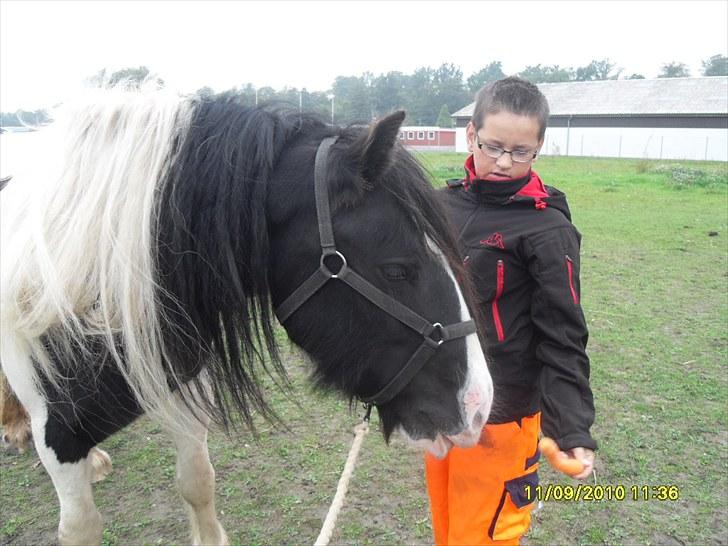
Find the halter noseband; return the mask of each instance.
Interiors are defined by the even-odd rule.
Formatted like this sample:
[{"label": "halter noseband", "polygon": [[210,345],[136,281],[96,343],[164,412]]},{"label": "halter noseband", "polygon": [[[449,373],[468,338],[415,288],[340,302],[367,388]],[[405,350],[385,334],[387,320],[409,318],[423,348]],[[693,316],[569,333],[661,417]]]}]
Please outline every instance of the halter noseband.
[{"label": "halter noseband", "polygon": [[[360,398],[366,405],[380,405],[388,402],[402,390],[424,366],[442,343],[466,336],[476,332],[474,321],[470,320],[446,326],[439,323],[432,323],[379,289],[360,276],[348,266],[345,256],[335,248],[328,193],[325,176],[329,150],[337,137],[328,137],[321,142],[316,153],[314,169],[314,188],[320,240],[322,251],[319,268],[304,281],[275,311],[281,324],[331,279],[336,279],[345,283],[387,313],[423,336],[423,341],[401,370],[378,392],[371,396]],[[329,257],[336,257],[341,264],[337,272],[332,272],[325,262]]]}]

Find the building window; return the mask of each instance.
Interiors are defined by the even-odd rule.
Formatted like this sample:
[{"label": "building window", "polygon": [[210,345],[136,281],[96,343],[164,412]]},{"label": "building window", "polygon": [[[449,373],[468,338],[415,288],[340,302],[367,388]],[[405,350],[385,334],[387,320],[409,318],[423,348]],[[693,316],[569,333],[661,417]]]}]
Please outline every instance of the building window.
[{"label": "building window", "polygon": [[407,134],[407,139],[410,140],[414,140],[414,132],[412,131],[408,131]]},{"label": "building window", "polygon": [[400,131],[399,134],[399,139],[401,140],[405,140],[405,133],[402,131]]},{"label": "building window", "polygon": [[428,140],[433,141],[435,140],[435,132],[433,131],[428,131],[427,138]]},{"label": "building window", "polygon": [[424,140],[424,131],[418,131],[417,134],[417,139],[420,140]]}]

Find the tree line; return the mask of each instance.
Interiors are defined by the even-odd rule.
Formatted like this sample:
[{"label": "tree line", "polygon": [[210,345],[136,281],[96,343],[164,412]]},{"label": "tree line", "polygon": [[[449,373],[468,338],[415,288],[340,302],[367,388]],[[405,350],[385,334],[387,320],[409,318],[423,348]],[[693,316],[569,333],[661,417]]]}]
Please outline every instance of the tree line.
[{"label": "tree line", "polygon": [[29,126],[34,126],[41,125],[48,122],[49,120],[47,111],[43,109],[32,111],[19,110],[12,113],[0,113],[0,127],[8,127],[28,125]]},{"label": "tree line", "polygon": [[[331,119],[338,124],[365,122],[396,109],[405,109],[407,113],[406,125],[436,125],[449,128],[454,124],[450,114],[471,102],[474,93],[487,83],[505,77],[501,61],[494,61],[466,78],[458,65],[445,63],[436,68],[420,67],[410,74],[394,71],[377,75],[367,72],[359,76],[337,76],[328,91],[311,91],[305,88],[286,87],[277,90],[268,86],[257,88],[250,83],[243,83],[234,89],[243,104],[253,105],[269,102],[287,102],[306,111],[318,112],[324,119]],[[538,64],[526,67],[516,75],[535,83],[545,83],[611,80],[621,78],[623,70],[608,59],[601,59],[577,68]],[[134,83],[151,81],[161,87],[165,81],[152,73],[146,66],[127,68],[111,73],[102,70],[87,79],[88,84],[94,86],[110,86],[122,81]],[[728,76],[728,57],[718,54],[702,61],[701,76]],[[658,78],[690,77],[690,73],[685,63],[669,62],[661,66]],[[27,122],[43,115],[42,110],[31,113],[2,114],[1,125],[5,126],[21,124],[15,117]],[[196,92],[201,95],[212,95],[217,91],[204,86]],[[624,79],[643,79],[644,75],[633,73]]]}]

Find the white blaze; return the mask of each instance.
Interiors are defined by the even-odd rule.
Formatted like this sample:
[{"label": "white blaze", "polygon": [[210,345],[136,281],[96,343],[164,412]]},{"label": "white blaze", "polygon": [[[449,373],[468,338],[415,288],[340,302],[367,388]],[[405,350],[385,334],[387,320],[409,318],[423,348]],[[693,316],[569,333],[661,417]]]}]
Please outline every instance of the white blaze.
[{"label": "white blaze", "polygon": [[[491,409],[493,397],[493,385],[482,348],[477,334],[473,333],[465,337],[467,361],[467,372],[463,387],[458,393],[458,398],[465,430],[456,436],[448,437],[438,434],[434,441],[425,439],[413,440],[403,431],[404,435],[414,446],[428,450],[436,457],[441,458],[445,456],[453,444],[462,447],[472,447],[479,440],[482,428],[486,422]],[[441,250],[428,238],[427,245],[439,258],[453,284],[458,297],[460,308],[460,321],[467,321],[471,318],[461,290],[449,265]]]}]

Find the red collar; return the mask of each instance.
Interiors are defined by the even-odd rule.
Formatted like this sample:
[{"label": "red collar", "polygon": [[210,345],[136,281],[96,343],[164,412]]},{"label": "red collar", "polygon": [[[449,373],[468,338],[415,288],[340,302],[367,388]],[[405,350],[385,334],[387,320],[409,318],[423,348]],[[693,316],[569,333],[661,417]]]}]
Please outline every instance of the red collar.
[{"label": "red collar", "polygon": [[[538,199],[550,197],[543,183],[537,173],[531,169],[529,181],[516,193],[516,195]],[[463,184],[465,189],[469,189],[470,184],[474,181],[478,179],[475,173],[474,158],[471,153],[466,160],[464,166],[466,173],[466,178]],[[502,182],[508,182],[512,180],[505,180]]]},{"label": "red collar", "polygon": [[468,186],[471,181],[476,179],[477,177],[475,173],[474,157],[471,153],[466,160],[464,166],[466,173],[466,178],[465,182]]},{"label": "red collar", "polygon": [[529,180],[517,193],[518,196],[531,197],[537,200],[543,198],[550,197],[541,179],[535,171],[531,170],[531,176]]}]

